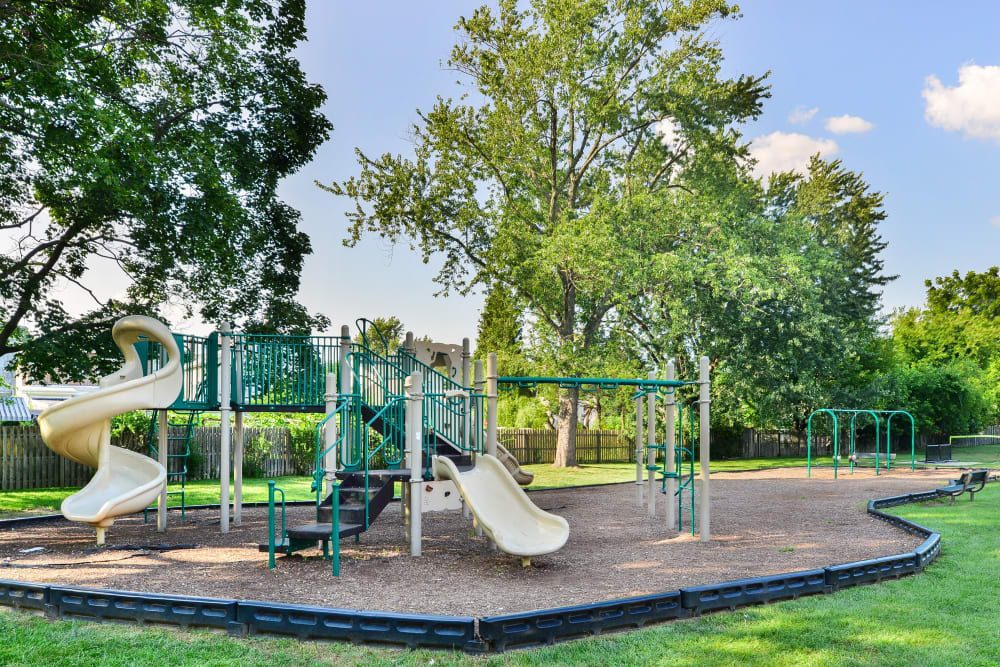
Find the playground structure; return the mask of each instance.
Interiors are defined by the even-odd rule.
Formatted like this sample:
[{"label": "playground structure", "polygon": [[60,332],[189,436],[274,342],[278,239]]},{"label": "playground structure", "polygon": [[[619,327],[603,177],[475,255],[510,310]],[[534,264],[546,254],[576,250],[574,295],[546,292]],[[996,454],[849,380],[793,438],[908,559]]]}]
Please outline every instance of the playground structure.
[{"label": "playground structure", "polygon": [[[650,371],[646,379],[500,377],[499,383],[504,389],[533,388],[541,384],[554,384],[561,388],[590,392],[634,386],[636,390],[632,398],[636,408],[636,459],[635,503],[641,507],[646,502],[649,517],[655,517],[657,512],[657,481],[660,485],[659,494],[665,495],[665,523],[668,531],[683,530],[683,510],[689,510],[691,534],[695,533],[694,444],[694,407],[699,407],[699,454],[701,487],[698,493],[702,498],[698,523],[700,539],[705,542],[711,540],[710,519],[711,508],[709,467],[710,447],[710,393],[709,360],[704,356],[699,359],[699,379],[695,381],[679,381],[675,379],[675,365],[671,359],[666,366],[666,380],[656,379],[656,372]],[[690,403],[690,447],[683,447],[683,405],[675,399],[675,390],[685,386],[698,386],[699,398]],[[664,439],[658,445],[655,402],[659,399],[665,403]],[[682,472],[685,457],[688,465],[688,473]]]},{"label": "playground structure", "polygon": [[[71,521],[85,522],[95,527],[98,545],[104,543],[106,530],[118,516],[143,510],[158,496],[165,507],[166,466],[149,457],[110,445],[110,417],[132,410],[150,408],[164,408],[173,403],[181,389],[182,377],[181,353],[168,329],[158,321],[148,317],[130,316],[117,321],[112,330],[113,340],[125,357],[126,363],[120,370],[101,379],[99,392],[82,395],[50,407],[38,417],[39,428],[45,441],[56,453],[96,469],[96,474],[84,488],[66,498],[61,505],[62,514]],[[165,362],[154,372],[146,375],[135,345],[151,338],[164,349]]]},{"label": "playground structure", "polygon": [[[63,503],[66,517],[97,526],[99,542],[113,517],[145,509],[157,498],[157,530],[167,530],[167,481],[177,481],[183,515],[186,467],[191,431],[201,412],[218,410],[221,415],[220,531],[242,523],[243,415],[252,411],[326,413],[318,426],[313,488],[316,494],[316,522],[286,527],[283,500],[278,531],[275,500],[283,491],[271,484],[271,520],[267,548],[272,566],[276,552],[288,554],[320,544],[338,573],[340,539],[365,533],[393,498],[397,481],[401,484],[403,515],[411,555],[420,556],[423,512],[460,509],[473,520],[478,535],[487,535],[496,549],[521,557],[524,566],[535,556],[562,548],[570,530],[564,519],[538,509],[518,486],[532,480],[497,442],[496,404],[499,387],[532,386],[545,383],[585,389],[637,387],[637,405],[645,398],[650,406],[646,448],[637,447],[637,492],[640,505],[647,484],[650,513],[655,514],[655,474],[661,473],[661,492],[677,495],[679,508],[694,512],[692,449],[686,449],[690,471],[679,476],[673,430],[673,407],[667,410],[666,444],[655,444],[655,398],[663,391],[667,405],[674,406],[673,389],[689,384],[700,385],[702,493],[708,499],[708,388],[707,359],[698,382],[676,382],[669,367],[667,380],[624,380],[587,378],[499,377],[495,354],[473,364],[467,338],[458,346],[428,346],[425,355],[436,367],[419,360],[412,333],[395,352],[369,321],[359,320],[359,337],[354,341],[345,325],[339,337],[238,334],[225,327],[207,337],[173,334],[152,318],[127,318],[116,325],[115,339],[126,358],[126,366],[103,384],[125,383],[112,394],[130,399],[110,401],[105,389],[53,408],[40,419],[47,442],[53,449],[99,468],[95,481]],[[109,417],[134,409],[156,409],[155,443],[148,449],[158,460],[130,452],[116,453],[107,441]],[[709,539],[709,503],[703,502],[699,519],[703,541]],[[679,526],[673,502],[667,502],[667,527]],[[170,435],[170,425],[184,427],[184,435]],[[647,460],[648,482],[641,477],[641,460]],[[182,421],[168,424],[168,409]],[[74,510],[87,498],[87,513]],[[73,429],[89,435],[66,437]],[[230,476],[234,494],[230,508]]]},{"label": "playground structure", "polygon": [[812,422],[815,415],[828,414],[833,420],[833,458],[834,478],[837,478],[840,458],[839,439],[839,430],[840,424],[837,414],[851,414],[848,458],[852,475],[860,454],[856,448],[856,421],[858,416],[863,415],[871,416],[875,421],[875,441],[874,454],[875,474],[879,475],[880,465],[880,453],[879,448],[881,419],[880,415],[885,417],[886,426],[885,433],[885,455],[881,458],[887,471],[891,469],[892,454],[890,450],[892,418],[898,415],[904,415],[910,419],[911,471],[915,470],[915,423],[913,417],[909,412],[901,410],[837,409],[820,408],[813,411],[809,416],[807,424],[807,476],[811,476],[812,464]]}]

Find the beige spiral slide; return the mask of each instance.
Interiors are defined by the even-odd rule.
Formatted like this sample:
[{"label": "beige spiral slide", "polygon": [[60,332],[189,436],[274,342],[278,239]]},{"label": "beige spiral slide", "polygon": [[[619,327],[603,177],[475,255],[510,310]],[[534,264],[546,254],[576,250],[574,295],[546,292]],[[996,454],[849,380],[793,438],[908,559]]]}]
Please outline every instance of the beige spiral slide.
[{"label": "beige spiral slide", "polygon": [[[58,454],[98,470],[86,487],[66,498],[61,505],[62,514],[69,520],[88,523],[97,529],[97,544],[104,544],[104,533],[116,517],[142,510],[156,500],[165,482],[166,470],[156,461],[147,456],[110,445],[110,418],[133,410],[167,408],[176,400],[181,391],[183,375],[180,351],[169,329],[156,319],[144,316],[128,316],[117,321],[112,330],[112,338],[125,357],[125,364],[116,372],[101,379],[99,391],[66,400],[43,411],[38,418],[41,434],[48,447]],[[169,359],[155,373],[144,376],[141,361],[133,343],[149,340],[161,343]]]},{"label": "beige spiral slide", "polygon": [[545,511],[536,506],[519,486],[505,466],[495,457],[485,454],[476,456],[476,465],[471,469],[461,473],[450,458],[435,456],[433,460],[434,478],[452,480],[484,531],[502,551],[522,557],[522,563],[527,565],[532,556],[550,553],[564,547],[569,535],[569,526],[564,518]]}]

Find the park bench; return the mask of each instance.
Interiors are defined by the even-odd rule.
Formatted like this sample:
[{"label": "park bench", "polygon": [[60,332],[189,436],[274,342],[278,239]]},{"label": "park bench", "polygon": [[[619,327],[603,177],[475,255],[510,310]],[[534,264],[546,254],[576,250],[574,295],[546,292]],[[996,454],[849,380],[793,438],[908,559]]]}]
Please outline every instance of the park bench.
[{"label": "park bench", "polygon": [[952,480],[950,485],[936,489],[938,495],[949,495],[953,505],[956,497],[967,491],[970,495],[970,501],[974,500],[974,496],[975,492],[980,491],[985,485],[989,471],[985,469],[963,473],[958,480]]}]

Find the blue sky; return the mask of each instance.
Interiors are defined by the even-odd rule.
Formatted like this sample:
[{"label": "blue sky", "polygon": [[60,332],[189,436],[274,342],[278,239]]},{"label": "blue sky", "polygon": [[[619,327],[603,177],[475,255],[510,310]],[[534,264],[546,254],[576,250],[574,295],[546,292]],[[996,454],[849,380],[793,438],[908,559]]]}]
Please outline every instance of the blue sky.
[{"label": "blue sky", "polygon": [[[1000,191],[997,164],[1000,157],[1000,3],[963,2],[947,7],[931,2],[817,2],[758,0],[742,3],[743,19],[712,24],[708,33],[722,42],[728,75],[770,72],[771,96],[759,121],[741,129],[765,166],[796,164],[818,149],[862,173],[873,188],[886,193],[887,220],[880,229],[889,246],[884,254],[887,272],[901,276],[884,291],[885,309],[923,303],[925,279],[955,271],[984,270],[1000,261]],[[356,317],[396,314],[417,334],[451,342],[475,335],[482,296],[434,298],[436,265],[424,265],[406,243],[391,247],[371,236],[354,249],[343,248],[348,203],[316,188],[312,181],[342,180],[358,172],[354,147],[376,155],[386,152],[409,154],[408,129],[416,119],[416,108],[429,109],[437,95],[453,93],[455,76],[441,67],[455,40],[454,23],[481,3],[452,0],[412,3],[313,2],[308,7],[309,40],[298,53],[309,80],[322,84],[330,97],[325,112],[335,125],[333,136],[307,167],[282,185],[282,197],[303,213],[303,229],[311,235],[315,253],[306,261],[301,298],[308,307],[329,315],[335,324],[352,323]]]}]

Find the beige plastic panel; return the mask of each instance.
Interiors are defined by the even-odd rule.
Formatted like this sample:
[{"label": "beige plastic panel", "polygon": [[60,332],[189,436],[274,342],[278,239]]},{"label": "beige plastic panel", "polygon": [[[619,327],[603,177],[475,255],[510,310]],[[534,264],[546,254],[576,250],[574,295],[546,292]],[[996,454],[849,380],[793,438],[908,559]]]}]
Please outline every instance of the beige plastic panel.
[{"label": "beige plastic panel", "polygon": [[454,482],[485,533],[491,538],[502,551],[519,556],[534,556],[553,552],[563,547],[568,539],[569,527],[565,518],[544,511],[537,507],[515,481],[505,467],[497,458],[484,454],[476,457],[476,466],[470,470],[461,473],[450,459],[438,456],[433,458],[433,471],[436,479],[450,479]]},{"label": "beige plastic panel", "polygon": [[[166,471],[158,462],[146,456],[110,445],[110,418],[133,410],[167,408],[175,401],[181,390],[183,375],[179,350],[168,328],[156,319],[143,316],[129,316],[116,322],[111,335],[125,357],[125,363],[119,371],[101,379],[99,391],[66,400],[47,409],[39,415],[38,422],[43,439],[52,450],[61,455],[98,470],[89,484],[63,501],[61,511],[67,519],[102,527],[110,525],[115,517],[141,510],[156,500],[165,481]],[[151,375],[143,376],[141,361],[133,345],[141,339],[153,340],[164,346],[169,361]]]}]

